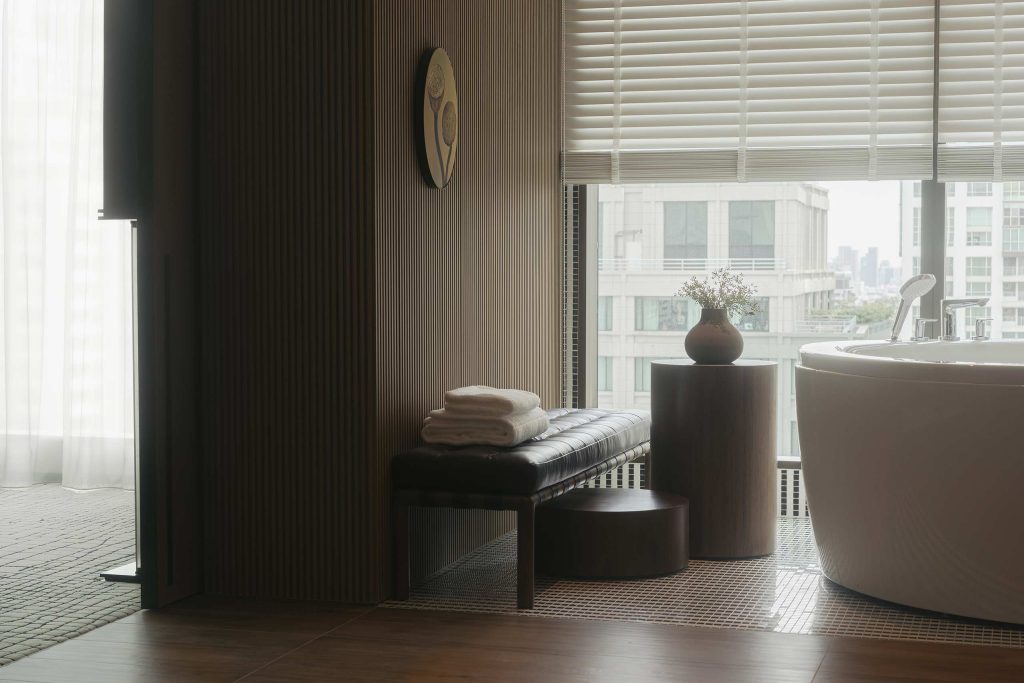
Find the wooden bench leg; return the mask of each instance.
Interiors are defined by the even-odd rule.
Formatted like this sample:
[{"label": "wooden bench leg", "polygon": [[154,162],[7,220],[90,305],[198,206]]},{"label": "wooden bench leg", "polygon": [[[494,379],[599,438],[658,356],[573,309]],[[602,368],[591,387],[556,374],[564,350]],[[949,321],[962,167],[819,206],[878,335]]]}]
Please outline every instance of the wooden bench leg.
[{"label": "wooden bench leg", "polygon": [[534,604],[535,578],[535,562],[534,558],[535,544],[535,504],[531,501],[518,508],[517,517],[517,601],[519,609],[532,609]]},{"label": "wooden bench leg", "polygon": [[394,545],[393,549],[394,565],[393,589],[395,600],[408,600],[410,588],[410,572],[409,549],[410,544],[409,531],[409,505],[403,500],[399,498],[394,501],[392,522]]}]

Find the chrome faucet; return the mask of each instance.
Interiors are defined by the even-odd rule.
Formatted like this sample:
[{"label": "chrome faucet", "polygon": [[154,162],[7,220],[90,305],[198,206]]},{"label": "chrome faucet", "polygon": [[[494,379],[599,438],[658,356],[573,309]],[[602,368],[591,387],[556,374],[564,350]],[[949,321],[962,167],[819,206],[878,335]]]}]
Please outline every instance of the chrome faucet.
[{"label": "chrome faucet", "polygon": [[941,318],[941,336],[938,338],[943,341],[959,341],[956,331],[956,320],[955,313],[956,309],[978,306],[983,306],[990,300],[986,297],[979,298],[958,298],[942,299],[940,304]]}]

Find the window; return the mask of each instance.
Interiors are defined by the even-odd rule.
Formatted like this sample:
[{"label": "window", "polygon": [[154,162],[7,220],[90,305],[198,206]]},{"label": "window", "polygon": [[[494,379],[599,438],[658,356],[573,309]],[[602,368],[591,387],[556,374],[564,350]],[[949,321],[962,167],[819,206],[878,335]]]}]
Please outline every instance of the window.
[{"label": "window", "polygon": [[955,209],[952,207],[948,207],[947,210],[945,230],[946,228],[946,245],[950,247],[954,246],[955,238]]},{"label": "window", "polygon": [[1024,207],[1015,207],[1004,207],[1003,216],[1003,228],[1013,228],[1024,227]]},{"label": "window", "polygon": [[635,297],[635,331],[685,331],[689,329],[687,312],[688,306],[688,300],[677,297],[664,298],[660,297]]},{"label": "window", "polygon": [[990,257],[969,257],[966,258],[966,277],[972,277],[991,276],[992,270]]},{"label": "window", "polygon": [[912,275],[916,275],[920,274],[920,264],[921,258],[915,255],[912,259]]},{"label": "window", "polygon": [[707,201],[686,202],[670,201],[664,203],[664,259],[707,259]]},{"label": "window", "polygon": [[921,198],[921,181],[913,181],[913,186],[912,193],[914,198]]},{"label": "window", "polygon": [[613,391],[612,379],[613,371],[613,358],[606,356],[598,356],[598,391],[605,392]]},{"label": "window", "polygon": [[988,182],[969,182],[967,185],[967,197],[987,197],[992,196],[992,183]]},{"label": "window", "polygon": [[921,207],[914,207],[913,212],[913,231],[912,244],[915,248],[920,245],[921,221]]},{"label": "window", "polygon": [[991,245],[992,210],[988,207],[968,207],[966,210],[966,225],[967,229],[966,238],[966,242],[967,246],[987,246]]},{"label": "window", "polygon": [[954,197],[956,196],[956,192],[957,184],[955,183],[946,183],[946,194],[947,198]]},{"label": "window", "polygon": [[609,296],[598,296],[597,323],[597,327],[598,331],[609,331],[612,329],[613,299]]},{"label": "window", "polygon": [[642,357],[636,357],[634,360],[635,369],[634,386],[634,392],[651,392],[651,365],[652,361],[661,360],[660,358]]},{"label": "window", "polygon": [[992,224],[992,209],[988,207],[968,207],[966,210],[966,225],[968,229],[987,229],[991,230]]},{"label": "window", "polygon": [[1008,182],[1003,184],[1003,194],[1004,200],[1010,200],[1017,201],[1024,200],[1024,182],[1018,181]]},{"label": "window", "polygon": [[1024,252],[1024,228],[1004,228],[1003,233],[1003,250],[1007,252]]},{"label": "window", "polygon": [[1018,283],[1012,282],[1004,282],[1003,287],[1003,295],[1004,299],[1017,299],[1017,293]]},{"label": "window", "polygon": [[1018,317],[1017,313],[1018,309],[1009,307],[1005,307],[1003,310],[1003,319],[1002,317],[1004,323],[1016,324]]},{"label": "window", "polygon": [[728,205],[729,217],[729,257],[742,259],[755,258],[775,258],[775,203],[771,201],[730,201]]},{"label": "window", "polygon": [[1004,276],[1009,276],[1024,275],[1024,257],[1003,257],[1003,272]]},{"label": "window", "polygon": [[966,283],[966,296],[991,296],[991,282],[986,282],[972,281]]},{"label": "window", "polygon": [[758,297],[759,308],[758,312],[750,315],[741,316],[733,321],[736,327],[741,331],[760,332],[769,332],[769,297]]}]

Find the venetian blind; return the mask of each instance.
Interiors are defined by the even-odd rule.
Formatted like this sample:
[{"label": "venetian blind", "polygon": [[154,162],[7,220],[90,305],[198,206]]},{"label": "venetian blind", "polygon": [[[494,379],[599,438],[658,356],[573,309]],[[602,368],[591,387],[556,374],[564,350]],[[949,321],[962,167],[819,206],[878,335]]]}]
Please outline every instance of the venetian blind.
[{"label": "venetian blind", "polygon": [[934,0],[746,0],[742,1],[628,0],[564,0],[565,147],[562,162],[567,183],[872,179],[907,179],[932,176]]},{"label": "venetian blind", "polygon": [[1008,0],[996,1],[942,0],[940,7],[940,75],[938,130],[939,144],[939,181],[1024,179],[1024,2]]}]

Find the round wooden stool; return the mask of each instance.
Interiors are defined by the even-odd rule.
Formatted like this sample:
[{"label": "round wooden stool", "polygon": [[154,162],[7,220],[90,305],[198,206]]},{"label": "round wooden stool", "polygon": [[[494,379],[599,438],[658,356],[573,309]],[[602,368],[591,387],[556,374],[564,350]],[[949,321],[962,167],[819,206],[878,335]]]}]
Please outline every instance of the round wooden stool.
[{"label": "round wooden stool", "polygon": [[634,578],[662,575],[685,569],[688,563],[688,500],[675,494],[635,489],[589,489],[579,488],[537,507],[536,521],[536,565],[538,573],[553,576],[585,578]]}]

